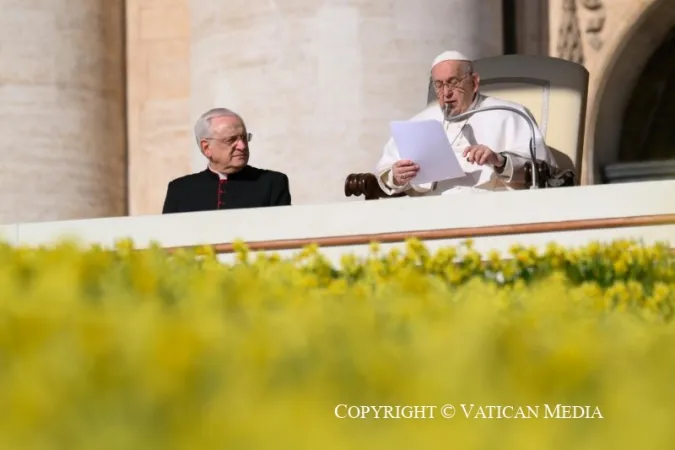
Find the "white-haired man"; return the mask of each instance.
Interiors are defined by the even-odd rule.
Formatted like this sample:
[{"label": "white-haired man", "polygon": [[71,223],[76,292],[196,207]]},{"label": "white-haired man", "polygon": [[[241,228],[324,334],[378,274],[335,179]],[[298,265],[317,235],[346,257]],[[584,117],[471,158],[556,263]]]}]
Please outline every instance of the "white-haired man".
[{"label": "white-haired man", "polygon": [[163,214],[201,211],[291,205],[291,197],[288,177],[280,172],[260,169],[249,165],[249,145],[252,135],[248,133],[244,122],[239,115],[225,108],[217,108],[208,111],[199,118],[195,126],[195,137],[202,153],[208,160],[207,168],[203,171],[178,178],[169,183],[163,208]]},{"label": "white-haired man", "polygon": [[[432,82],[437,96],[437,103],[432,104],[410,120],[437,120],[442,123],[452,147],[455,152],[466,175],[462,178],[415,185],[414,178],[420,167],[413,161],[401,159],[394,140],[390,139],[385,146],[375,172],[382,190],[389,195],[403,193],[411,196],[430,195],[445,195],[468,191],[483,192],[524,188],[524,166],[530,159],[530,149],[531,130],[526,120],[516,113],[503,110],[479,112],[460,120],[453,119],[456,115],[481,107],[499,105],[514,107],[532,116],[522,105],[481,94],[479,90],[480,80],[479,74],[474,71],[472,61],[461,53],[454,51],[446,51],[435,58],[432,64],[431,73]],[[535,127],[536,136],[535,145],[536,157],[557,168],[553,155],[546,146],[540,130]]]}]

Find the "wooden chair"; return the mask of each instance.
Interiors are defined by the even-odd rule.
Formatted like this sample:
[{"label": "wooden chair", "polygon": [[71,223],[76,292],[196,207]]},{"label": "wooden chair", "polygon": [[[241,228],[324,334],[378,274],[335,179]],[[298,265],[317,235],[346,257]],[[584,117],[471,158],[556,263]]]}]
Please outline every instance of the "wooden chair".
[{"label": "wooden chair", "polygon": [[[546,143],[553,153],[560,170],[553,173],[544,163],[537,163],[539,186],[545,188],[578,185],[581,173],[588,91],[589,73],[582,65],[558,58],[521,55],[503,55],[474,61],[474,68],[481,78],[480,91],[487,95],[517,102],[530,110],[542,131]],[[381,190],[373,173],[357,173],[348,175],[345,184],[345,196],[364,196],[366,200],[390,197]],[[427,104],[437,101],[430,78]],[[526,179],[531,182],[531,164],[526,169]]]}]

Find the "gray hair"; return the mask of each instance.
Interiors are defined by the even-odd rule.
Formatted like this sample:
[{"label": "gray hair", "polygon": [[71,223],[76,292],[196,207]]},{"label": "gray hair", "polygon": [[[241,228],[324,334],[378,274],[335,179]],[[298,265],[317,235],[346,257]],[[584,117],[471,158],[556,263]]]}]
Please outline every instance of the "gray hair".
[{"label": "gray hair", "polygon": [[474,71],[473,62],[469,61],[463,61],[461,65],[462,70],[464,74],[472,74]]},{"label": "gray hair", "polygon": [[243,123],[243,119],[236,113],[226,108],[213,108],[202,114],[196,122],[194,128],[195,139],[198,145],[200,145],[201,140],[210,136],[211,130],[211,120],[218,117],[238,117]]}]

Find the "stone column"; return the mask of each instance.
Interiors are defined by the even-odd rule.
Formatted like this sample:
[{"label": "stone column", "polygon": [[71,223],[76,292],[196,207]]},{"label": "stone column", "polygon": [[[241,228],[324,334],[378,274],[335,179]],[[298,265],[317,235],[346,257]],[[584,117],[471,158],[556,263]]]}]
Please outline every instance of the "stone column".
[{"label": "stone column", "polygon": [[28,1],[0,0],[0,161],[0,223],[45,221],[116,216],[126,214],[124,75],[124,0],[38,0]]},{"label": "stone column", "polygon": [[[426,106],[430,64],[437,54],[447,49],[460,50],[475,58],[502,54],[501,0],[383,0],[303,1],[231,0],[225,1],[191,0],[192,42],[192,119],[211,107],[220,106],[233,109],[242,115],[254,137],[251,143],[251,165],[282,171],[289,175],[294,204],[346,201],[343,190],[348,173],[372,171],[389,136],[389,121],[409,118]],[[203,170],[206,163],[194,144],[193,170]]]}]

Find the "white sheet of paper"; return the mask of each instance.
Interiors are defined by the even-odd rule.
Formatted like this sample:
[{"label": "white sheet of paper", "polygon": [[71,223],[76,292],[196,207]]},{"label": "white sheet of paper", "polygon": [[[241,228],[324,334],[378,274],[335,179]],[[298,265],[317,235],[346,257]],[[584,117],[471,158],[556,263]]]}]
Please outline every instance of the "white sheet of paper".
[{"label": "white sheet of paper", "polygon": [[455,153],[452,148],[441,122],[433,120],[425,120],[423,121],[393,121],[390,125],[392,137],[396,144],[401,158],[413,161],[420,166],[418,174],[410,181],[414,184],[420,184],[464,177],[465,173],[462,169]]}]

